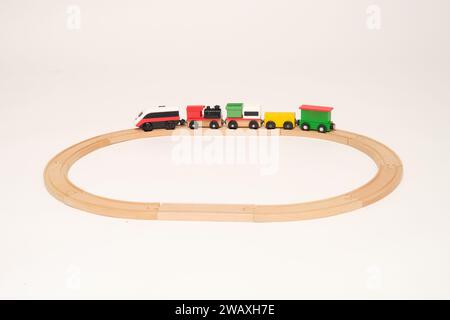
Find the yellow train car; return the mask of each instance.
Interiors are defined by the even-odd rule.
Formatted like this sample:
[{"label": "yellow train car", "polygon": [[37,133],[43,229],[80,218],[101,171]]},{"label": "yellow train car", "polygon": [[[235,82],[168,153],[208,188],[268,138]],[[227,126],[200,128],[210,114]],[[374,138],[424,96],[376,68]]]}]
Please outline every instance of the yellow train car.
[{"label": "yellow train car", "polygon": [[281,128],[285,129],[290,130],[294,128],[296,123],[295,118],[295,112],[265,112],[264,117],[265,128],[270,129]]}]

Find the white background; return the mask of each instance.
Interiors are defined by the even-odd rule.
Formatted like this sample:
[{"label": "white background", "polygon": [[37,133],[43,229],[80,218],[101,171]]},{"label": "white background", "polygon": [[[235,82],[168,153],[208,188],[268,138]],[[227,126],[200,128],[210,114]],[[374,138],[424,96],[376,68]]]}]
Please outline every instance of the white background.
[{"label": "white background", "polygon": [[[0,1],[0,298],[405,298],[450,298],[450,235],[449,164],[450,5],[447,0],[423,1],[286,1],[132,1],[16,1]],[[64,148],[92,136],[129,127],[140,108],[153,105],[222,104],[238,101],[259,103],[266,110],[294,111],[302,103],[334,106],[333,117],[339,128],[361,133],[385,143],[398,153],[404,163],[404,178],[399,188],[382,201],[354,212],[319,220],[268,224],[146,221],[129,221],[98,216],[67,207],[50,196],[45,189],[42,176],[46,161]],[[280,203],[319,199],[351,190],[370,179],[377,169],[365,155],[347,147],[326,142],[287,138],[279,141],[278,171],[264,176],[259,165],[237,165],[176,164],[172,154],[174,143],[169,137],[130,142],[97,151],[74,165],[70,178],[88,191],[127,200]]]}]

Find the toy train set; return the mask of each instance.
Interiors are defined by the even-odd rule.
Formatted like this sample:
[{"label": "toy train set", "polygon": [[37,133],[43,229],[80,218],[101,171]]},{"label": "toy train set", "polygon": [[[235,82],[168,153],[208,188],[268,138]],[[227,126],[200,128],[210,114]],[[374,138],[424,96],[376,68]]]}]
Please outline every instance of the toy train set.
[{"label": "toy train set", "polygon": [[179,126],[187,124],[190,129],[196,129],[200,127],[215,129],[226,126],[230,129],[246,128],[257,129],[263,126],[268,129],[282,128],[286,130],[292,130],[296,126],[305,131],[314,130],[323,133],[329,132],[335,129],[335,125],[331,120],[331,115],[332,107],[305,105],[299,106],[301,117],[296,119],[296,112],[265,112],[263,117],[260,106],[248,106],[241,103],[228,103],[225,108],[226,115],[223,114],[221,107],[217,105],[213,107],[202,105],[188,105],[186,108],[186,120],[181,118],[179,108],[173,108],[164,106],[154,107],[140,113],[135,120],[135,126],[146,131],[151,131],[154,129],[165,129],[172,130]]},{"label": "toy train set", "polygon": [[[282,221],[289,221],[327,217],[364,207],[381,199],[394,190],[401,181],[403,170],[402,162],[395,152],[383,144],[363,135],[336,129],[331,119],[331,107],[304,105],[300,106],[300,117],[296,120],[296,112],[266,112],[262,115],[260,107],[245,106],[241,103],[228,103],[222,113],[220,106],[191,105],[186,107],[186,120],[181,118],[179,109],[162,106],[152,108],[145,112],[141,112],[136,119],[135,125],[143,130],[129,129],[99,135],[76,144],[64,150],[51,159],[46,166],[44,177],[46,188],[55,198],[75,208],[102,215],[127,219],[173,220],[261,222]],[[191,128],[207,127],[212,129],[194,131],[198,135],[207,136],[219,128],[250,128],[246,130],[234,130],[235,136],[249,136],[252,131],[263,126],[267,129],[285,128],[277,132],[280,136],[297,137],[308,137],[331,141],[352,147],[368,155],[378,167],[378,172],[371,180],[362,186],[344,194],[310,202],[281,204],[280,205],[251,203],[247,204],[230,204],[161,202],[157,201],[147,202],[134,202],[110,199],[90,193],[79,188],[69,180],[69,170],[77,160],[98,149],[120,142],[143,138],[171,136],[171,130],[186,125]],[[146,132],[157,128],[170,129],[153,132]],[[291,130],[297,126],[302,130]],[[313,130],[321,133],[307,131]]]}]

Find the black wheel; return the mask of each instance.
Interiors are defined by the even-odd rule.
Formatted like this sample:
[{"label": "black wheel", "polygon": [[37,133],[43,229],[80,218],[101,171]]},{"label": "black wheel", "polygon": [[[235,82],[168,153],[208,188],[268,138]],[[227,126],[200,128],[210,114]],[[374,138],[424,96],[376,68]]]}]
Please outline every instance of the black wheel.
[{"label": "black wheel", "polygon": [[325,133],[327,131],[325,126],[322,124],[320,125],[319,125],[317,130],[321,133]]},{"label": "black wheel", "polygon": [[305,131],[309,131],[310,129],[310,128],[309,124],[305,123],[304,122],[301,126],[301,130]]},{"label": "black wheel", "polygon": [[186,122],[184,119],[180,119],[182,120],[179,120],[179,124],[183,126],[184,124],[185,126]]},{"label": "black wheel", "polygon": [[147,131],[152,131],[153,129],[153,125],[151,123],[147,122],[148,123],[144,123],[141,127],[144,131],[149,132]]},{"label": "black wheel", "polygon": [[276,127],[275,123],[272,121],[268,121],[265,126],[267,130],[268,129],[275,129]]},{"label": "black wheel", "polygon": [[217,121],[211,121],[209,125],[210,128],[213,129],[218,129],[219,127],[219,125]]},{"label": "black wheel", "polygon": [[172,121],[168,121],[167,123],[166,121],[166,129],[171,130],[172,130],[176,128],[176,122]]},{"label": "black wheel", "polygon": [[332,122],[331,121],[330,130],[335,130],[335,124],[336,123]]},{"label": "black wheel", "polygon": [[292,130],[293,128],[293,123],[290,121],[286,121],[285,123],[284,121],[283,128],[286,130]]},{"label": "black wheel", "polygon": [[236,121],[235,120],[231,120],[228,124],[228,128],[231,129],[237,129],[238,127],[238,125]]},{"label": "black wheel", "polygon": [[194,121],[190,121],[189,126],[190,129],[197,129],[198,127],[198,122]]},{"label": "black wheel", "polygon": [[253,120],[252,119],[249,123],[249,128],[252,129],[258,129],[259,127],[259,125],[257,121]]}]

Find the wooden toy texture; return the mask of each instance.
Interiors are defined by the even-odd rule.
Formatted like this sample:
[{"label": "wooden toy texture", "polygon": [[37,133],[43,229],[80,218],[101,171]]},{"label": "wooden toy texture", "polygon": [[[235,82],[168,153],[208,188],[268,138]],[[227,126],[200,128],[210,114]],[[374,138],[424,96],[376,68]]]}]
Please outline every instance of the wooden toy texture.
[{"label": "wooden toy texture", "polygon": [[[277,205],[241,204],[166,203],[152,202],[129,202],[110,199],[92,194],[77,187],[68,179],[68,173],[71,166],[79,159],[96,150],[113,144],[135,139],[165,136],[169,136],[174,132],[170,130],[156,130],[149,132],[145,132],[139,129],[131,129],[104,134],[84,141],[70,147],[60,153],[50,160],[45,169],[44,178],[47,191],[57,199],[68,205],[78,209],[97,214],[112,217],[128,219],[217,221],[268,222],[291,221],[327,217],[351,211],[366,206],[379,200],[391,193],[401,181],[403,169],[400,158],[393,151],[383,144],[365,136],[341,130],[336,130],[325,134],[312,131],[302,131],[297,128],[293,130],[279,130],[280,136],[295,136],[322,139],[348,145],[359,150],[372,158],[378,167],[378,171],[374,178],[359,188],[337,196],[317,201]],[[238,135],[247,135],[251,129],[241,128],[235,131]],[[201,135],[207,135],[211,133],[212,129],[203,129]],[[186,129],[186,134],[194,134],[194,130]],[[225,127],[215,130],[229,130]]]}]

